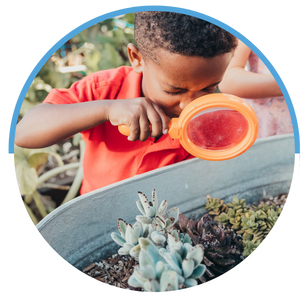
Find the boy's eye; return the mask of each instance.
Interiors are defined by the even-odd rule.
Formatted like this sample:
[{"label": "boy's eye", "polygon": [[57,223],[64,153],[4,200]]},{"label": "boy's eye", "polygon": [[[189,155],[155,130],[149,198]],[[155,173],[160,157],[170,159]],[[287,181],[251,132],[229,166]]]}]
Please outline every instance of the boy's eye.
[{"label": "boy's eye", "polygon": [[176,95],[183,93],[182,91],[173,92],[165,91],[167,94],[175,96]]},{"label": "boy's eye", "polygon": [[[214,93],[217,87],[216,85],[215,87],[211,88],[207,88],[200,90],[203,92],[210,93],[208,94]],[[182,94],[186,91],[180,91],[174,92],[164,91],[168,94],[173,96],[181,94]]]},{"label": "boy's eye", "polygon": [[216,85],[214,88],[207,88],[202,90],[203,92],[210,93],[214,93],[217,87]]}]

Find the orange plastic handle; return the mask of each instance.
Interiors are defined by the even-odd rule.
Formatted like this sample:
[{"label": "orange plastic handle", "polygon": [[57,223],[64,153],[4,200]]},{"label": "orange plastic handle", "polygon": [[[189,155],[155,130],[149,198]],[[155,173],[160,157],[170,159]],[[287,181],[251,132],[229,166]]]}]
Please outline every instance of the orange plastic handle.
[{"label": "orange plastic handle", "polygon": [[[168,130],[169,129],[168,133],[172,139],[179,139],[179,135],[178,131],[180,127],[179,127],[177,118],[170,119],[169,126]],[[119,132],[124,135],[127,136],[131,135],[130,134],[130,129],[128,126],[124,125],[119,125],[118,128]],[[149,124],[150,133],[152,130],[152,126],[153,125]]]}]

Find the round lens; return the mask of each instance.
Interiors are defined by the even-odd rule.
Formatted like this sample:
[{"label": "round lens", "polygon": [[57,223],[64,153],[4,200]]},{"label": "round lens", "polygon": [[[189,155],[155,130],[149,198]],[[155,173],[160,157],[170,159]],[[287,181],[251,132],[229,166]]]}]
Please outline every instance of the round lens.
[{"label": "round lens", "polygon": [[210,150],[222,150],[230,148],[241,142],[247,134],[248,128],[248,123],[244,116],[238,111],[228,108],[211,108],[199,113],[191,119],[187,126],[186,133],[189,140],[191,142],[195,145],[203,149]]}]

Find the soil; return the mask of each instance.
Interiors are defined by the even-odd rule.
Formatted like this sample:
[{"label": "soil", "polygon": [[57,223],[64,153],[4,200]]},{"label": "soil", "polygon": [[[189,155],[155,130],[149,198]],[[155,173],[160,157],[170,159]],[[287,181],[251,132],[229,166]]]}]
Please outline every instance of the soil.
[{"label": "soil", "polygon": [[[83,270],[84,273],[94,278],[99,281],[121,288],[139,291],[143,291],[143,289],[130,287],[128,284],[128,278],[132,275],[134,268],[139,263],[134,258],[129,255],[122,256],[118,254],[114,254],[106,259],[102,259],[101,261],[93,263]],[[263,199],[258,202],[252,204],[258,206],[258,205],[266,203],[269,205],[273,205],[274,204],[278,207],[283,207],[287,199],[287,195],[289,195],[284,193],[277,196]],[[202,277],[198,279],[199,284],[206,282],[206,279]],[[246,205],[250,206],[251,204]]]}]

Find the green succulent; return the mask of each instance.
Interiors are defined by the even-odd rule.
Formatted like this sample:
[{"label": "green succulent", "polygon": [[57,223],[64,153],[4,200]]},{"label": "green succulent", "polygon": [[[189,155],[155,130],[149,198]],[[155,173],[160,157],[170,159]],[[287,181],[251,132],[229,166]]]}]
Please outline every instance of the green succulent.
[{"label": "green succulent", "polygon": [[[258,206],[247,206],[244,198],[240,200],[235,196],[233,196],[233,201],[227,204],[228,208],[229,208],[227,213],[223,212],[214,216],[214,220],[224,224],[228,228],[235,230],[238,235],[242,235],[244,249],[243,252],[243,257],[246,257],[260,244],[270,231],[277,220],[282,210],[282,208],[275,205],[261,204]],[[215,200],[216,204],[219,200]]]},{"label": "green succulent", "polygon": [[182,236],[180,237],[176,230],[168,233],[168,240],[167,248],[156,246],[153,242],[146,238],[140,238],[139,243],[141,250],[139,256],[139,266],[136,266],[133,273],[128,281],[129,286],[137,288],[142,288],[148,292],[154,292],[169,291],[181,289],[184,287],[191,287],[198,284],[197,279],[205,273],[206,267],[201,263],[203,256],[203,248],[200,244],[194,247],[189,243],[184,241],[190,241],[187,236]]},{"label": "green succulent", "polygon": [[247,257],[248,256],[259,246],[261,242],[259,241],[254,242],[249,240],[245,240],[247,241],[243,241],[244,250],[243,253],[243,257]]},{"label": "green succulent", "polygon": [[152,199],[150,202],[144,193],[138,192],[140,200],[135,201],[137,206],[142,215],[136,215],[136,221],[134,225],[129,224],[120,218],[117,224],[119,233],[114,232],[110,233],[113,240],[122,247],[118,251],[119,255],[124,255],[128,254],[137,259],[140,252],[140,247],[138,243],[138,238],[148,238],[156,244],[163,247],[166,243],[167,237],[167,232],[171,229],[178,219],[179,215],[179,210],[176,206],[167,211],[167,201],[163,200],[158,208],[157,192],[153,189],[152,194]]},{"label": "green succulent", "polygon": [[215,198],[211,198],[210,195],[207,195],[207,202],[205,208],[208,212],[208,214],[213,215],[218,215],[223,212],[227,213],[228,211],[228,206],[223,203],[223,200],[222,200]]}]

